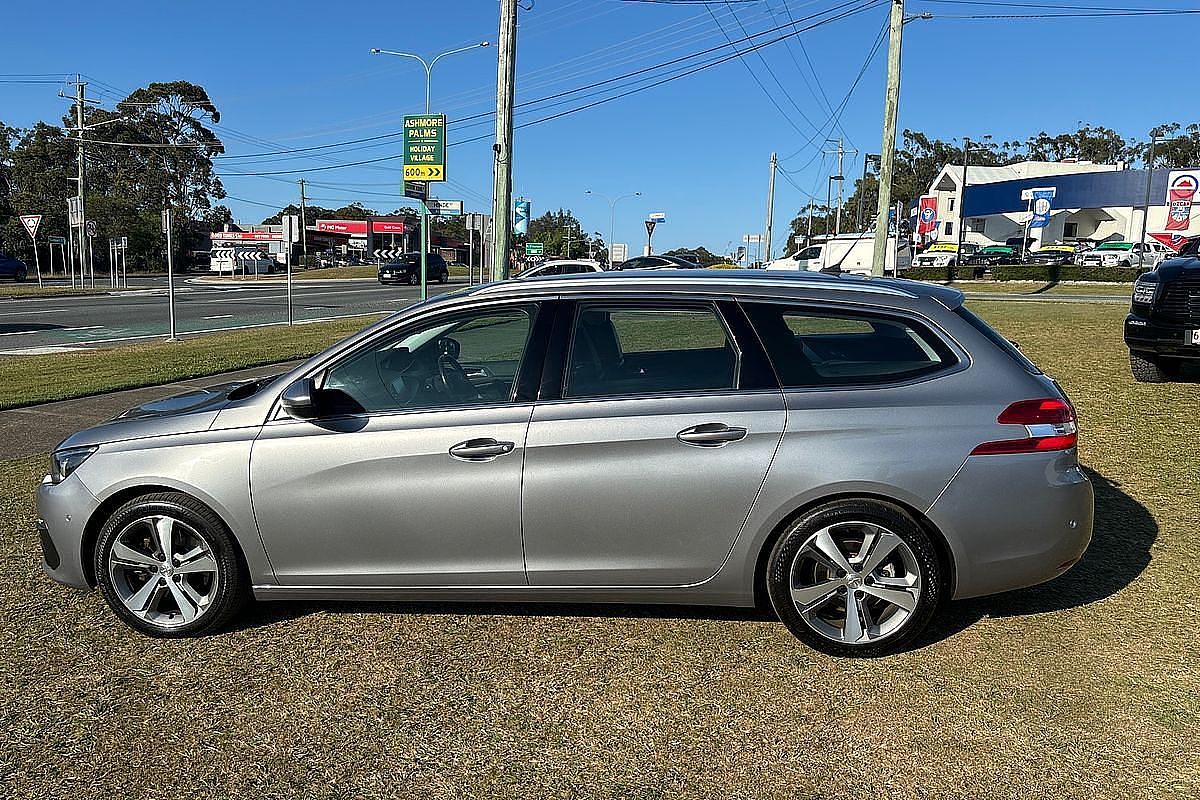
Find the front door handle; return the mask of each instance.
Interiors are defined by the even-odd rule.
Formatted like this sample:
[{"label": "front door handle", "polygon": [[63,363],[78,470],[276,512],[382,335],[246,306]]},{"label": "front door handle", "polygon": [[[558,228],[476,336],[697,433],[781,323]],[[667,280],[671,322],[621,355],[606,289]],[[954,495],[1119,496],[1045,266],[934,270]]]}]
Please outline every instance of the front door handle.
[{"label": "front door handle", "polygon": [[707,447],[718,447],[728,443],[738,441],[746,437],[747,433],[746,428],[729,426],[722,423],[706,423],[682,430],[677,435],[678,440],[689,445]]},{"label": "front door handle", "polygon": [[512,442],[504,442],[491,438],[478,438],[465,441],[452,446],[448,451],[451,456],[461,460],[480,461],[490,460],[513,451],[516,445]]}]

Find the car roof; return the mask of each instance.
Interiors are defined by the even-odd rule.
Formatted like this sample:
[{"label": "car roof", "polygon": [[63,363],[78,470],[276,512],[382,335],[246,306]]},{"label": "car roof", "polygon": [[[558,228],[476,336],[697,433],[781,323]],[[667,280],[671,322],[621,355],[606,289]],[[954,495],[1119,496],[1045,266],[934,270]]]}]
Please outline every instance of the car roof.
[{"label": "car roof", "polygon": [[454,293],[453,297],[499,298],[535,294],[567,296],[599,291],[639,290],[643,292],[695,294],[740,294],[784,298],[824,296],[828,299],[877,302],[886,297],[905,304],[930,297],[951,310],[963,304],[964,296],[959,290],[941,285],[901,279],[803,272],[799,273],[740,270],[681,269],[677,270],[636,270],[533,277],[527,280],[496,282]]}]

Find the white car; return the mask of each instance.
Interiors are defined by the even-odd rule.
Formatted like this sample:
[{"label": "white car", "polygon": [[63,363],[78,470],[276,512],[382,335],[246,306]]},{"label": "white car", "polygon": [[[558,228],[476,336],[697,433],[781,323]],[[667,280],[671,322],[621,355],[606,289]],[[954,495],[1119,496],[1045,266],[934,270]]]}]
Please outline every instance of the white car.
[{"label": "white car", "polygon": [[517,277],[522,279],[552,275],[590,273],[604,271],[598,261],[581,259],[579,260],[553,260],[527,269],[521,272]]},{"label": "white car", "polygon": [[[934,244],[913,259],[913,267],[942,267],[957,266],[958,247],[956,243],[946,242],[940,242]],[[963,248],[964,255],[968,257],[978,248],[975,244],[964,243]]]},{"label": "white car", "polygon": [[1082,266],[1101,267],[1135,267],[1144,266],[1150,269],[1173,253],[1159,242],[1150,242],[1143,244],[1129,242],[1107,241],[1099,244],[1093,249],[1078,257],[1078,261]]}]

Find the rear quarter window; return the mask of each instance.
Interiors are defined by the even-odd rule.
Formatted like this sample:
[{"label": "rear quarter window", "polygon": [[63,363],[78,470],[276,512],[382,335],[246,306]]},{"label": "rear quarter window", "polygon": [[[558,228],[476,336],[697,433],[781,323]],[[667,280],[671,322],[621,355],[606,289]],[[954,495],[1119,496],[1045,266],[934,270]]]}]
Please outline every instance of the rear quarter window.
[{"label": "rear quarter window", "polygon": [[827,387],[883,384],[909,380],[942,372],[958,364],[959,360],[952,349],[937,335],[920,323],[884,314],[833,311],[781,304],[757,303],[744,306],[785,388]]},{"label": "rear quarter window", "polygon": [[1014,360],[1029,373],[1035,375],[1039,375],[1043,372],[1012,342],[1003,336],[975,314],[961,306],[955,312],[1001,350]]}]

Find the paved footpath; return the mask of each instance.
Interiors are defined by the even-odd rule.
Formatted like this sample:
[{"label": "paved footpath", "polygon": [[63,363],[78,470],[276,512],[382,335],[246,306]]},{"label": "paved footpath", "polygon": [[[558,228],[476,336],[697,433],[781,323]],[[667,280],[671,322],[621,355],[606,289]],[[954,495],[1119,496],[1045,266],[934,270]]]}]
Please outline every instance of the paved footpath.
[{"label": "paved footpath", "polygon": [[0,411],[0,460],[15,459],[48,452],[69,435],[83,428],[111,419],[130,408],[153,400],[240,379],[250,379],[285,372],[300,362],[290,361],[149,387],[121,391],[15,409]]}]

